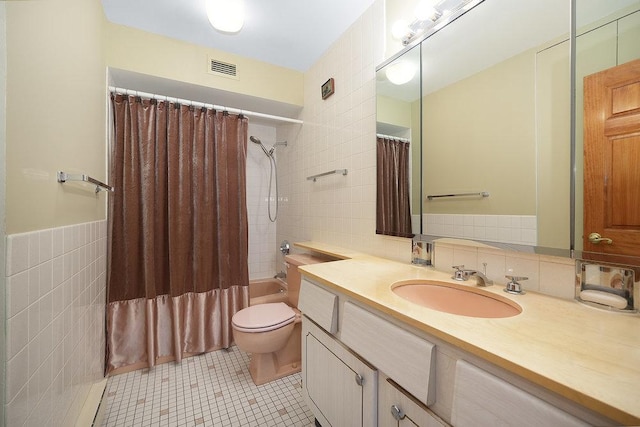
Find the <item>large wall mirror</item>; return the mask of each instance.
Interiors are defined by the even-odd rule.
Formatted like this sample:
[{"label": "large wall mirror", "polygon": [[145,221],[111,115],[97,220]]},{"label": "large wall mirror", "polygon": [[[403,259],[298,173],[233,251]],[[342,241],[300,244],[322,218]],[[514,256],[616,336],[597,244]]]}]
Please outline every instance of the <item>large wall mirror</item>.
[{"label": "large wall mirror", "polygon": [[[571,59],[570,42],[571,2],[567,0],[538,0],[534,2],[518,2],[510,0],[485,0],[415,46],[385,64],[385,68],[402,59],[407,54],[416,55],[420,46],[421,91],[419,99],[402,95],[411,105],[411,127],[416,129],[415,112],[421,109],[420,118],[422,149],[420,206],[412,209],[414,216],[419,211],[422,234],[502,243],[518,249],[569,255],[570,250],[581,247],[583,204],[582,174],[581,115],[577,114],[575,159],[572,154],[571,133]],[[577,81],[576,109],[583,108],[580,94],[582,77],[592,71],[604,46],[592,33],[602,27],[610,44],[617,40],[615,50],[603,55],[615,65],[621,61],[621,50],[638,48],[640,38],[633,12],[639,1],[574,0],[577,16]],[[392,99],[392,92],[381,90],[383,68],[378,71],[378,95]],[[575,210],[572,206],[573,187],[575,191]],[[576,166],[574,188],[572,161]]]},{"label": "large wall mirror", "polygon": [[575,118],[576,186],[575,246],[578,251],[585,251],[579,256],[639,265],[640,247],[640,165],[640,113],[640,0],[575,0],[576,25],[575,62]]},{"label": "large wall mirror", "polygon": [[421,223],[421,101],[420,45],[417,45],[405,52],[398,58],[379,68],[376,75],[377,106],[376,152],[377,156],[377,205],[376,230],[378,234],[406,237],[422,233]]}]

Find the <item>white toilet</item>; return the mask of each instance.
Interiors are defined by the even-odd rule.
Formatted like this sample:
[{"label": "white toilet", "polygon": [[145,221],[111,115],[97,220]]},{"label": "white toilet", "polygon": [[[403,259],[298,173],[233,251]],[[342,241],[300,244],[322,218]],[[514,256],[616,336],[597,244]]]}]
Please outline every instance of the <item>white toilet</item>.
[{"label": "white toilet", "polygon": [[327,259],[307,254],[293,254],[285,256],[285,261],[287,269],[287,303],[282,302],[253,305],[239,311],[232,317],[232,325],[234,340],[239,349],[251,354],[249,369],[252,378],[256,386],[301,371],[301,317],[297,307],[301,281],[301,276],[297,266],[327,261]]}]

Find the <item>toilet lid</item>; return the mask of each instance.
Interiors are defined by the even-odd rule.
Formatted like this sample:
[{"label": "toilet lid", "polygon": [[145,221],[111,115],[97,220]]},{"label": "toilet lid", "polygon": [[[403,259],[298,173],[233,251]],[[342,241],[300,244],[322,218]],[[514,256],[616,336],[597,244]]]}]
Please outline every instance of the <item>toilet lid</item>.
[{"label": "toilet lid", "polygon": [[295,320],[295,314],[294,310],[283,302],[271,303],[254,305],[243,309],[234,314],[232,321],[233,326],[238,330],[245,332],[264,332],[276,329],[291,323]]}]

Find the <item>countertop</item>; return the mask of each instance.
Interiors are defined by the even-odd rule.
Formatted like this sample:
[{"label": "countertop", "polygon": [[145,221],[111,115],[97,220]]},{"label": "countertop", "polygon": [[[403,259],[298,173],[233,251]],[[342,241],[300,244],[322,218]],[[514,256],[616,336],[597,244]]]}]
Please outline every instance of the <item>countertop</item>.
[{"label": "countertop", "polygon": [[[390,289],[394,282],[410,279],[427,279],[453,282],[450,278],[451,274],[424,267],[392,261],[316,242],[302,242],[294,246],[340,258],[336,261],[299,267],[304,275],[405,323],[475,355],[624,425],[640,425],[640,316],[636,314],[621,314],[590,307],[574,301],[560,299],[532,292],[521,295],[511,295],[503,292],[504,285],[496,284],[482,289],[510,299],[522,307],[522,313],[514,317],[498,319],[475,318],[445,313],[413,304],[394,294]],[[475,286],[475,280],[470,280],[464,284]]]}]

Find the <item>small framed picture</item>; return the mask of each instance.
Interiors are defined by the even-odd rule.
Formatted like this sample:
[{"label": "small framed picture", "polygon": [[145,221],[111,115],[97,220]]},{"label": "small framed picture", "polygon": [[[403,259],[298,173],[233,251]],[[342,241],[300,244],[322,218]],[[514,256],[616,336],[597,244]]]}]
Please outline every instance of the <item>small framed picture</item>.
[{"label": "small framed picture", "polygon": [[325,82],[322,86],[321,89],[322,99],[326,99],[327,98],[333,94],[335,90],[335,87],[334,78],[331,78]]}]

